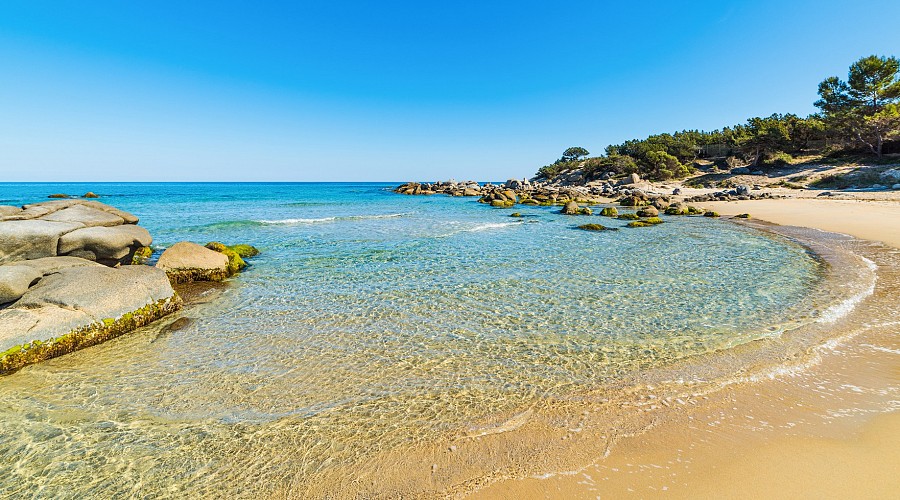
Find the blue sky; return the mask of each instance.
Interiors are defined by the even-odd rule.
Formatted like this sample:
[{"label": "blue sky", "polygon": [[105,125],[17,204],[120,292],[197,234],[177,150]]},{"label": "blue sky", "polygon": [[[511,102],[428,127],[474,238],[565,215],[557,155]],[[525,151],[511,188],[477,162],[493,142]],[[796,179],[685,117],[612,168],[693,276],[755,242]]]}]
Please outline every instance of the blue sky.
[{"label": "blue sky", "polygon": [[4,69],[0,92],[0,181],[269,181],[434,180],[447,178],[493,180],[528,176],[575,144],[599,154],[607,144],[685,128],[713,129],[775,112],[812,113],[818,82],[830,75],[845,77],[848,65],[863,55],[900,55],[900,1],[738,2],[424,2],[106,2],[56,2],[7,0],[0,4],[0,62]]}]

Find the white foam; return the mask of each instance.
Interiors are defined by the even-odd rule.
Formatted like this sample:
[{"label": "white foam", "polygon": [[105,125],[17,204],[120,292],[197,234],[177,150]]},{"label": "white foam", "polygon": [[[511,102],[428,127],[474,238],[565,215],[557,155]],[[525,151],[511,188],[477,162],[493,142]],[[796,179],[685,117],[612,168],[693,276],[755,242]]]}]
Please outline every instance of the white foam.
[{"label": "white foam", "polygon": [[341,220],[357,220],[380,219],[403,217],[409,215],[408,213],[397,213],[393,214],[362,215],[338,217],[312,218],[293,218],[274,220],[257,220],[254,222],[271,225],[286,225],[309,224],[335,222]]},{"label": "white foam", "polygon": [[468,229],[462,230],[465,232],[478,232],[493,229],[497,229],[521,224],[521,222],[505,222],[503,223],[486,223],[478,225]]},{"label": "white foam", "polygon": [[[434,237],[441,238],[445,238],[457,235],[463,233],[488,231],[489,230],[501,229],[512,226],[517,226],[522,224],[522,221],[512,221],[514,222],[485,223],[459,229],[446,233],[437,235]],[[460,224],[457,222],[452,222],[449,224]]]},{"label": "white foam", "polygon": [[[816,322],[831,324],[846,316],[863,300],[874,293],[877,277],[873,275],[871,282],[866,289],[825,310]],[[869,259],[861,257],[870,271],[874,273],[877,269],[877,265]]]}]

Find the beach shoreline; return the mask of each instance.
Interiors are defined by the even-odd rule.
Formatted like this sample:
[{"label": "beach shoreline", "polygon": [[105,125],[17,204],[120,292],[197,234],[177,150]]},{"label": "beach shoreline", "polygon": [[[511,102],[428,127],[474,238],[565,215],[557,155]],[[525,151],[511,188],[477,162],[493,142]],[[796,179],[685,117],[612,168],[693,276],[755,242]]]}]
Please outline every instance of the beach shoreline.
[{"label": "beach shoreline", "polygon": [[[897,326],[888,324],[881,332],[867,331],[849,340],[811,369],[733,387],[704,403],[704,409],[689,417],[676,416],[639,435],[623,439],[608,456],[583,469],[538,477],[502,480],[472,494],[470,498],[589,498],[660,495],[676,498],[714,497],[719,498],[887,498],[900,488],[900,480],[891,471],[900,458],[900,416],[894,403],[896,394],[882,386],[896,380]],[[804,227],[885,244],[889,253],[900,248],[900,197],[894,195],[875,200],[815,198],[806,193],[780,199],[697,203],[701,207],[727,216],[748,213],[755,219],[782,226]],[[821,415],[836,411],[819,402],[823,397],[821,387],[840,379],[844,394],[839,396],[852,400],[852,392],[882,389],[885,406],[881,411],[862,411],[836,419],[823,419]],[[743,420],[728,410],[748,409],[742,423],[725,423],[730,419]],[[759,426],[747,422],[765,422]]]}]

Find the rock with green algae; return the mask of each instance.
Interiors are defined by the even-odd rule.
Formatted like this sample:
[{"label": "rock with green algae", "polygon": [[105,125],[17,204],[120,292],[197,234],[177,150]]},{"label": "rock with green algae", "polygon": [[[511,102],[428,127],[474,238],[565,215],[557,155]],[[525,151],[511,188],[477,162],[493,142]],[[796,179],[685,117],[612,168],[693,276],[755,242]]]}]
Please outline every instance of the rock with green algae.
[{"label": "rock with green algae", "polygon": [[235,252],[242,258],[249,258],[254,257],[260,254],[260,251],[256,247],[246,244],[238,244],[236,245],[232,245],[228,247]]},{"label": "rock with green algae", "polygon": [[132,257],[131,265],[145,265],[152,256],[153,250],[149,247],[145,246],[137,249]]},{"label": "rock with green algae", "polygon": [[519,212],[515,212],[509,215],[510,217],[519,218],[523,217],[521,213]]},{"label": "rock with green algae", "polygon": [[605,207],[598,213],[602,216],[611,217],[616,217],[619,215],[618,211],[616,207]]},{"label": "rock with green algae", "polygon": [[246,267],[246,263],[238,253],[229,247],[219,242],[209,242],[205,247],[225,255],[228,259],[227,271],[230,276],[236,274]]},{"label": "rock with green algae", "polygon": [[18,300],[0,311],[0,373],[9,373],[29,364],[51,358],[105,341],[149,323],[178,309],[182,303],[163,271],[147,266],[127,266],[113,268],[92,264],[59,268],[46,275]]},{"label": "rock with green algae", "polygon": [[735,216],[734,216],[735,218],[744,219],[749,219],[751,218],[750,214],[746,213],[742,213]]},{"label": "rock with green algae", "polygon": [[620,214],[617,218],[621,220],[637,220],[640,218],[637,214],[633,213],[622,213],[624,214]]},{"label": "rock with green algae", "polygon": [[703,215],[706,217],[715,218],[720,217],[720,215],[718,212],[712,211],[706,211]]},{"label": "rock with green algae", "polygon": [[648,227],[660,224],[664,222],[661,218],[657,217],[651,217],[646,219],[629,222],[626,227],[636,228],[643,227]]},{"label": "rock with green algae", "polygon": [[614,231],[618,228],[612,228],[604,226],[600,224],[592,223],[584,224],[577,227],[580,229],[590,231]]},{"label": "rock with green algae", "polygon": [[497,208],[510,208],[515,205],[515,202],[511,200],[492,200],[490,203],[491,206]]}]

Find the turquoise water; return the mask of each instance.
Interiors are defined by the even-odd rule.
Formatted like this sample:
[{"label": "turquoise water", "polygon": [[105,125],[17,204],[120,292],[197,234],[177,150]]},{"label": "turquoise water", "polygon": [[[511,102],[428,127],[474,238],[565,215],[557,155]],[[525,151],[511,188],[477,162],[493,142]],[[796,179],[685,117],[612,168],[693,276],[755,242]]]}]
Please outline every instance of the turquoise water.
[{"label": "turquoise water", "polygon": [[[250,243],[263,251],[218,299],[182,312],[196,321],[186,329],[162,334],[155,325],[90,349],[27,368],[0,381],[0,494],[174,494],[251,493],[254,485],[291,475],[312,481],[320,474],[374,460],[374,456],[473,427],[493,415],[510,413],[606,387],[637,372],[779,334],[782,326],[814,313],[805,299],[822,278],[822,265],[802,247],[786,239],[724,221],[674,216],[658,227],[633,229],[609,218],[561,216],[554,207],[517,207],[521,220],[467,198],[401,196],[389,192],[395,184],[0,184],[0,205],[41,201],[50,193],[98,192],[102,201],[137,214],[160,250],[180,240]],[[574,229],[585,221],[623,228],[619,231],[595,233]]]}]

